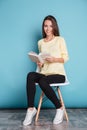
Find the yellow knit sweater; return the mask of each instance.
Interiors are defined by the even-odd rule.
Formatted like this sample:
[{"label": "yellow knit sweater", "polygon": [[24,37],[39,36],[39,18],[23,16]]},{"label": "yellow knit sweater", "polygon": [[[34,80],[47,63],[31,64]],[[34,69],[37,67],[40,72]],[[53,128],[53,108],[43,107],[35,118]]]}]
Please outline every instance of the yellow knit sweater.
[{"label": "yellow knit sweater", "polygon": [[51,63],[45,62],[43,67],[41,69],[40,73],[47,75],[54,74],[60,74],[65,75],[64,64],[68,59],[69,59],[67,50],[64,38],[60,37],[61,36],[56,36],[55,38],[48,42],[44,42],[44,39],[39,40],[38,42],[38,46],[39,52],[40,52],[44,53],[42,52],[50,53],[50,55],[56,58],[63,58],[64,59],[64,63],[57,63],[59,62],[53,63]]}]

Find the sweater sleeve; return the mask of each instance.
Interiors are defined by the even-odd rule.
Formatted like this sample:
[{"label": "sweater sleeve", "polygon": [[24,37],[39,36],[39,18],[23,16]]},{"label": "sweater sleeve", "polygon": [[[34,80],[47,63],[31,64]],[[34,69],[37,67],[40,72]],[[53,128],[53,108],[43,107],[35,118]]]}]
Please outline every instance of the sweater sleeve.
[{"label": "sweater sleeve", "polygon": [[39,54],[41,51],[41,45],[39,40],[38,42],[38,46]]},{"label": "sweater sleeve", "polygon": [[64,38],[62,38],[60,47],[61,51],[61,56],[64,60],[64,62],[68,61],[69,59],[68,53],[66,45]]}]

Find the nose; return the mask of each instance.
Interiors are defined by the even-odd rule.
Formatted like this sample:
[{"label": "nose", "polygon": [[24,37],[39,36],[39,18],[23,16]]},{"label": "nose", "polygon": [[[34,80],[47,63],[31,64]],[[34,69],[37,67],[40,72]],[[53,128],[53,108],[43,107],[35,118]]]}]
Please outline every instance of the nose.
[{"label": "nose", "polygon": [[50,27],[48,25],[47,30],[50,30]]}]

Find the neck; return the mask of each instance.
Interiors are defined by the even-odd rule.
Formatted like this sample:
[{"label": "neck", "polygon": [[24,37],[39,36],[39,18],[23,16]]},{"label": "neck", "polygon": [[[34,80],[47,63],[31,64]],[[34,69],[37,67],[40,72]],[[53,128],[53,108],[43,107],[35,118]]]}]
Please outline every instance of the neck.
[{"label": "neck", "polygon": [[51,41],[54,37],[54,35],[49,35],[51,36],[46,36],[45,41]]}]

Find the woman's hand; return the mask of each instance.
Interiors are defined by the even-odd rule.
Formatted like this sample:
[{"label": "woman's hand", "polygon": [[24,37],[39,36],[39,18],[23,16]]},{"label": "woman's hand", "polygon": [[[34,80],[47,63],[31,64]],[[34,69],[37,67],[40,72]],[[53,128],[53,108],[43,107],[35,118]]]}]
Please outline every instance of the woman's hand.
[{"label": "woman's hand", "polygon": [[37,62],[37,64],[40,68],[43,67],[43,63],[39,62]]}]

